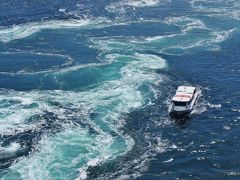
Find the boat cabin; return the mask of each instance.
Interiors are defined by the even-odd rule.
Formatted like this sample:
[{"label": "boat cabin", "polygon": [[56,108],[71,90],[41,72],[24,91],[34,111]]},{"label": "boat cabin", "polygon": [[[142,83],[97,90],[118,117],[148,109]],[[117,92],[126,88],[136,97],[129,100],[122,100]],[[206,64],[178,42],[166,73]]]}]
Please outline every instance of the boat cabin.
[{"label": "boat cabin", "polygon": [[191,103],[193,99],[194,95],[196,92],[196,88],[191,86],[179,86],[177,90],[175,95],[172,100],[174,107],[175,110],[185,110],[182,108],[186,108],[185,109],[189,106],[190,106]]}]

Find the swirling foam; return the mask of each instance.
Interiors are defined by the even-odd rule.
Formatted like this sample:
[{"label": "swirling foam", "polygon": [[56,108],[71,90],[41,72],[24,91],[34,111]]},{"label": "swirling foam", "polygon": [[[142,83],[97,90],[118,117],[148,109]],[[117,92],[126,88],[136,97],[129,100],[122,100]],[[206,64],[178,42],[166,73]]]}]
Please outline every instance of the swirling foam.
[{"label": "swirling foam", "polygon": [[85,27],[92,28],[96,28],[104,26],[109,21],[105,18],[98,17],[100,18],[92,19],[87,19],[89,18],[84,19],[80,19],[60,20],[55,20],[39,22],[33,22],[17,25],[11,26],[13,27],[3,28],[3,26],[0,30],[0,41],[4,43],[7,43],[14,40],[19,39],[25,38],[40,31],[48,29],[64,29],[68,28],[72,29],[77,28],[87,28]]},{"label": "swirling foam", "polygon": [[239,8],[240,6],[240,2],[237,0],[217,0],[219,1],[213,0],[189,0],[193,9],[196,11],[203,13],[208,16],[212,16],[228,18],[238,20],[240,20],[240,12]]},{"label": "swirling foam", "polygon": [[[141,43],[144,48],[152,49],[152,50],[167,54],[182,55],[180,54],[188,53],[189,51],[197,48],[207,50],[215,51],[220,49],[219,43],[224,41],[231,37],[231,36],[236,30],[235,28],[227,30],[223,30],[221,31],[217,29],[212,29],[206,25],[203,21],[192,17],[183,16],[181,17],[168,17],[163,21],[168,24],[177,26],[181,29],[181,33],[162,36],[146,37],[143,41],[139,41],[140,45]],[[198,33],[194,33],[197,29]]]},{"label": "swirling foam", "polygon": [[[86,171],[88,167],[114,158],[129,151],[134,144],[133,140],[128,136],[123,134],[119,129],[124,123],[125,119],[120,117],[122,114],[129,113],[133,109],[139,108],[146,103],[147,96],[142,94],[143,93],[139,88],[144,84],[149,86],[160,83],[162,79],[155,71],[166,67],[165,60],[158,56],[132,51],[128,54],[124,55],[120,53],[128,42],[120,41],[117,39],[95,39],[91,42],[95,44],[92,47],[100,49],[103,52],[99,55],[106,60],[113,65],[117,62],[122,64],[120,68],[120,78],[103,82],[98,86],[87,91],[76,92],[60,91],[31,91],[26,93],[13,91],[8,93],[8,100],[16,99],[16,102],[4,107],[6,114],[12,108],[16,117],[22,117],[18,120],[10,115],[6,115],[6,126],[2,129],[1,133],[23,131],[26,129],[33,129],[38,130],[38,122],[28,123],[28,119],[34,115],[39,114],[43,117],[46,112],[52,113],[56,119],[56,123],[60,123],[64,127],[62,131],[53,136],[46,134],[44,136],[37,146],[38,151],[34,152],[11,167],[11,170],[8,175],[15,173],[19,173],[23,179],[40,178],[52,178],[56,176],[61,177],[70,177],[75,178],[77,175],[76,169],[79,169],[80,177],[87,175]],[[74,119],[80,119],[84,118],[89,125],[96,133],[89,133],[89,129],[81,126],[74,125]],[[66,109],[79,109],[82,113],[67,113]],[[51,102],[57,102],[60,106],[53,106]],[[96,114],[94,117],[90,117],[92,112]],[[106,45],[106,41],[111,42]],[[103,72],[107,74],[113,72]],[[14,120],[14,122],[9,121],[9,119]],[[43,118],[41,123],[45,123]],[[69,73],[67,71],[61,73]],[[31,106],[34,102],[35,106]],[[129,45],[134,47],[134,44]],[[122,46],[116,46],[118,44]]]},{"label": "swirling foam", "polygon": [[110,12],[119,12],[124,13],[125,11],[125,7],[136,7],[140,8],[145,7],[151,7],[159,5],[163,5],[167,3],[169,3],[172,1],[168,0],[134,0],[130,1],[128,0],[124,0],[122,1],[114,2],[107,6],[106,9]]}]

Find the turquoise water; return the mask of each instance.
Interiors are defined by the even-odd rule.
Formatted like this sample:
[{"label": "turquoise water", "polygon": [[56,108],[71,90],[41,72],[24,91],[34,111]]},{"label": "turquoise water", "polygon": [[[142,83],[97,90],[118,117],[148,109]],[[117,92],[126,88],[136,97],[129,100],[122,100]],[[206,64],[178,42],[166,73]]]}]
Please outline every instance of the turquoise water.
[{"label": "turquoise water", "polygon": [[[239,56],[240,3],[236,0],[180,0],[101,1],[64,1],[49,1],[29,2],[7,1],[0,5],[0,109],[0,175],[2,179],[128,179],[137,178],[141,179],[178,178],[183,179],[190,178],[231,178],[239,176],[239,160],[238,156],[239,142],[238,130],[239,122]],[[182,84],[194,85],[201,89],[201,95],[190,119],[181,125],[168,117],[170,101],[177,86]]]}]

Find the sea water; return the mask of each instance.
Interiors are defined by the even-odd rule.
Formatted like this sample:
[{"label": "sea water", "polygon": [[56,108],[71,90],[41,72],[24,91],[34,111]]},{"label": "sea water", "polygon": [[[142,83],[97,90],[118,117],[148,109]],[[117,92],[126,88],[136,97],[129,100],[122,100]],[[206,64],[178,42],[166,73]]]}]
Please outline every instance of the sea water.
[{"label": "sea water", "polygon": [[[0,6],[0,147],[0,179],[130,179],[134,178],[145,179],[231,178],[240,176],[239,159],[240,91],[240,54],[238,48],[240,44],[240,2],[236,0],[161,0],[84,1],[80,0],[64,1],[41,1],[33,2],[12,0],[13,1],[3,1]],[[183,84],[197,86],[202,91],[196,106],[189,119],[180,124],[169,118],[170,101],[176,87]]]}]

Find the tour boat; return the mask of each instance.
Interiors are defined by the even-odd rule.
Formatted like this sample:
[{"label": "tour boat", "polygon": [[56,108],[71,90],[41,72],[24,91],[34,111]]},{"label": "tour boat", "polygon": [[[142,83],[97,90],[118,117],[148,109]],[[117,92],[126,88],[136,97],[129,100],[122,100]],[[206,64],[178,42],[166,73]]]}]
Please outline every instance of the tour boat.
[{"label": "tour boat", "polygon": [[182,116],[190,114],[193,109],[193,108],[198,96],[198,93],[196,87],[190,86],[179,86],[176,92],[176,93],[172,99],[172,106],[171,110],[170,115],[173,115]]}]

